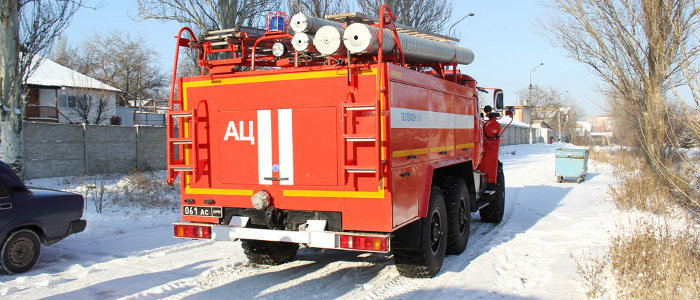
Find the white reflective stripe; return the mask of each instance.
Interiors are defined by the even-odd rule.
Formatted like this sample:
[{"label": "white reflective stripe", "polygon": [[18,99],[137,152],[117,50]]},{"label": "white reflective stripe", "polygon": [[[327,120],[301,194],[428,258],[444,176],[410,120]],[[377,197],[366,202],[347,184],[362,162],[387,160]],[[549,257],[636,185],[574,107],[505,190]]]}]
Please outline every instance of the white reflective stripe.
[{"label": "white reflective stripe", "polygon": [[472,115],[463,115],[455,114],[454,121],[454,125],[455,129],[473,129],[474,127],[474,116]]},{"label": "white reflective stripe", "polygon": [[266,177],[272,177],[272,144],[271,121],[271,110],[257,110],[257,125],[258,147],[258,168],[259,184],[264,184],[271,185],[273,181],[263,179]]},{"label": "white reflective stripe", "polygon": [[474,115],[466,115],[438,112],[391,107],[390,111],[391,115],[391,128],[412,128],[435,129],[474,129]]},{"label": "white reflective stripe", "polygon": [[279,177],[289,179],[280,181],[280,185],[294,185],[294,172],[293,149],[293,144],[292,109],[280,109],[278,112],[278,122],[279,144],[279,158],[280,172]]}]

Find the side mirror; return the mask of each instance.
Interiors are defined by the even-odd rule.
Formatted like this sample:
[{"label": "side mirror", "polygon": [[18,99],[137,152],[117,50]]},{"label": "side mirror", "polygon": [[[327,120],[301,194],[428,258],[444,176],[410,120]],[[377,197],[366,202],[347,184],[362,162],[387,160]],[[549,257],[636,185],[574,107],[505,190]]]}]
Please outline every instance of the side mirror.
[{"label": "side mirror", "polygon": [[495,111],[499,112],[503,110],[504,105],[503,104],[503,93],[501,89],[496,89],[494,92],[494,97]]},{"label": "side mirror", "polygon": [[511,119],[513,118],[515,109],[514,106],[507,106],[505,110],[505,115],[511,118]]}]

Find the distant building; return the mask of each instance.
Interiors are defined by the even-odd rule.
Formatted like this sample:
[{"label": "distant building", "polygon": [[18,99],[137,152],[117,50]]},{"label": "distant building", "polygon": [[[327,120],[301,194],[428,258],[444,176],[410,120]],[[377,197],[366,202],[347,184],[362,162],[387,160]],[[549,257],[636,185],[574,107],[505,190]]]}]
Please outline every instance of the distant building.
[{"label": "distant building", "polygon": [[614,124],[611,116],[607,114],[604,114],[599,116],[593,117],[586,119],[587,122],[591,124],[591,132],[612,132],[613,130]]},{"label": "distant building", "polygon": [[139,100],[127,100],[127,107],[135,108],[143,112],[147,112],[164,114],[169,108],[169,100],[145,99]]},{"label": "distant building", "polygon": [[[84,123],[80,110],[86,111],[91,122],[95,119],[98,103],[102,103],[103,117],[102,124],[109,124],[109,117],[116,114],[116,97],[120,90],[109,85],[103,83],[98,80],[72,70],[46,58],[35,59],[35,68],[27,80],[25,100],[26,104],[24,115],[25,120],[58,123]],[[86,107],[91,107],[88,111]]]},{"label": "distant building", "polygon": [[527,103],[523,105],[517,105],[513,106],[514,108],[514,114],[513,118],[514,120],[529,124],[531,120],[532,110],[532,106],[528,105],[527,106]]},{"label": "distant building", "polygon": [[613,131],[614,125],[613,120],[611,116],[607,114],[602,115],[586,119],[586,123],[590,126],[589,128],[588,135],[593,143],[604,145],[609,145],[613,143],[613,137],[614,139]]}]

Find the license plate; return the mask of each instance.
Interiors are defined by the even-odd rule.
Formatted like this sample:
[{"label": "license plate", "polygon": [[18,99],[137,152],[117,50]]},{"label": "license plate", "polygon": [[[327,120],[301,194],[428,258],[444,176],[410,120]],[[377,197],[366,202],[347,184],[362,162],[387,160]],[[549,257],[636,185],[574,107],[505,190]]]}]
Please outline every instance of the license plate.
[{"label": "license plate", "polygon": [[222,208],[220,207],[210,207],[190,206],[183,206],[183,216],[193,216],[210,217],[214,217],[219,218],[223,217]]}]

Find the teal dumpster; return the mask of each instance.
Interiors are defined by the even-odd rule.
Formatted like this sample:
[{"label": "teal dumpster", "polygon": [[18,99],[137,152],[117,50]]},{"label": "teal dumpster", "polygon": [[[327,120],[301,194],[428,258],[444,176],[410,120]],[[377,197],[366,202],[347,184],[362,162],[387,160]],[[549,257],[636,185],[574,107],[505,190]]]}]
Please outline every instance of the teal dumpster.
[{"label": "teal dumpster", "polygon": [[583,181],[587,172],[587,165],[589,153],[589,149],[582,147],[565,147],[561,148],[557,148],[555,152],[555,175],[557,179],[557,182],[563,182],[564,180],[574,178],[579,183]]}]

